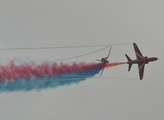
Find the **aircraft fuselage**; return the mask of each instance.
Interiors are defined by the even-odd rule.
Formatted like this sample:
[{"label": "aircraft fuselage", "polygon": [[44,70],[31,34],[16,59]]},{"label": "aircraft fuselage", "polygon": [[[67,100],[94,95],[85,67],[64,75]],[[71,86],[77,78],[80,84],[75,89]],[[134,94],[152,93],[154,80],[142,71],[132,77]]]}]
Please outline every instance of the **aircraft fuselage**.
[{"label": "aircraft fuselage", "polygon": [[102,57],[101,62],[105,64],[110,62],[109,61],[107,58],[103,58]]},{"label": "aircraft fuselage", "polygon": [[139,60],[137,59],[126,62],[129,64],[133,64],[144,63],[145,62],[147,64],[150,62],[158,60],[158,58],[156,57],[149,57],[151,58],[143,57],[146,59]]}]

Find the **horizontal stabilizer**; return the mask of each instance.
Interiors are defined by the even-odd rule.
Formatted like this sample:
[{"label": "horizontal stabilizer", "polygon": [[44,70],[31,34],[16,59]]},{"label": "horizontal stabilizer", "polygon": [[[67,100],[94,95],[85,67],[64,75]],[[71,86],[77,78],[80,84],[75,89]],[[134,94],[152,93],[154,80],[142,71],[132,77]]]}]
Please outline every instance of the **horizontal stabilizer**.
[{"label": "horizontal stabilizer", "polygon": [[129,64],[128,70],[129,72],[132,66],[132,64],[128,62],[132,61],[128,55],[126,53],[125,55],[128,61],[127,63]]},{"label": "horizontal stabilizer", "polygon": [[125,55],[128,61],[131,61],[130,57],[126,54]]},{"label": "horizontal stabilizer", "polygon": [[101,61],[102,60],[96,59],[97,61]]},{"label": "horizontal stabilizer", "polygon": [[129,64],[128,70],[129,72],[132,66],[132,64]]}]

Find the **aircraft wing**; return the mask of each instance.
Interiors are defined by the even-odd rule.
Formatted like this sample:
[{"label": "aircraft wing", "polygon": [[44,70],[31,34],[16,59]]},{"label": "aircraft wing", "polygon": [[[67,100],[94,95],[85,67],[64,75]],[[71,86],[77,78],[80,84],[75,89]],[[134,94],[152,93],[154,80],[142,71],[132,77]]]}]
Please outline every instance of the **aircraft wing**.
[{"label": "aircraft wing", "polygon": [[100,78],[105,68],[106,63],[105,65],[104,63],[100,76]]},{"label": "aircraft wing", "polygon": [[112,47],[111,45],[107,58],[108,60]]},{"label": "aircraft wing", "polygon": [[100,78],[102,74],[105,68],[103,68],[101,72],[100,76]]},{"label": "aircraft wing", "polygon": [[143,60],[144,58],[137,45],[135,44],[137,43],[133,43],[134,49],[136,56],[137,59],[139,60]]},{"label": "aircraft wing", "polygon": [[143,78],[144,72],[145,62],[141,63],[139,63],[138,65],[139,75],[141,81]]}]

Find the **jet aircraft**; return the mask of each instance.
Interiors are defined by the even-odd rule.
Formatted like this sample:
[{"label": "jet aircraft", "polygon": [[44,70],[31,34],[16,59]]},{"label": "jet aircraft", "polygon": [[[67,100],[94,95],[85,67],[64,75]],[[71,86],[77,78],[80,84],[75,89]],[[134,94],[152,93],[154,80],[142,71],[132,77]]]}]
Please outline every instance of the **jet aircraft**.
[{"label": "jet aircraft", "polygon": [[100,76],[100,78],[105,68],[105,66],[108,62],[109,64],[109,59],[108,61],[109,58],[112,47],[113,46],[111,46],[109,51],[107,57],[103,58],[100,60],[96,59],[99,61],[103,64],[103,68],[101,73]]},{"label": "jet aircraft", "polygon": [[144,68],[145,64],[149,64],[147,63],[158,60],[158,58],[156,57],[151,57],[143,56],[138,47],[135,42],[134,44],[133,42],[133,45],[136,56],[137,59],[133,60],[131,60],[129,56],[126,54],[125,55],[128,61],[127,64],[129,64],[128,70],[129,72],[132,66],[132,64],[138,64],[139,76],[141,81],[143,78],[144,72]]}]

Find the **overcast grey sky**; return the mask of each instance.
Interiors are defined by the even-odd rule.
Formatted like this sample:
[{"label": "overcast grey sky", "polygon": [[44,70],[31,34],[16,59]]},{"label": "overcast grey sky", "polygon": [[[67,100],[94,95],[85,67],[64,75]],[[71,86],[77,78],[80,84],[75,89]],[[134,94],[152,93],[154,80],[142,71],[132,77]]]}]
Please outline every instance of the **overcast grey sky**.
[{"label": "overcast grey sky", "polygon": [[[1,101],[0,106],[0,119],[7,120],[11,119],[24,120],[43,120],[47,119],[64,120],[92,120],[107,120],[111,119],[118,120],[140,120],[147,120],[164,119],[164,103],[163,90],[164,92],[163,70],[164,50],[163,46],[164,32],[164,13],[163,0],[98,0],[84,0],[80,1],[76,0],[30,0],[26,1],[18,0],[0,0],[0,48],[31,47],[57,46],[74,45],[112,44],[123,43],[131,43],[135,42],[138,46],[143,54],[147,56],[156,56],[161,58],[157,61],[149,64],[145,66],[145,73],[142,81],[139,80],[138,73],[138,69],[136,65],[133,66],[130,72],[127,71],[128,65],[123,65],[111,68],[105,70],[103,76],[126,78],[128,79],[102,79],[88,79],[78,84],[50,89],[43,90],[39,92],[35,91],[23,92],[0,93],[0,97]],[[82,48],[78,49],[73,49],[33,50],[0,51],[0,59],[2,63],[11,59],[45,61],[43,60],[51,61],[62,58],[70,57],[89,52],[99,48]],[[119,62],[126,61],[124,54],[128,54],[132,59],[136,59],[132,45],[125,45],[123,46],[113,46],[112,52],[110,58],[110,62]],[[100,52],[87,56],[63,62],[75,61],[96,62],[97,58],[105,57],[108,51],[107,49]]]}]

